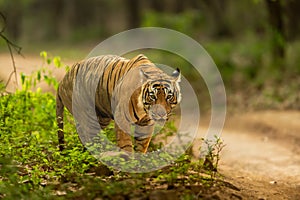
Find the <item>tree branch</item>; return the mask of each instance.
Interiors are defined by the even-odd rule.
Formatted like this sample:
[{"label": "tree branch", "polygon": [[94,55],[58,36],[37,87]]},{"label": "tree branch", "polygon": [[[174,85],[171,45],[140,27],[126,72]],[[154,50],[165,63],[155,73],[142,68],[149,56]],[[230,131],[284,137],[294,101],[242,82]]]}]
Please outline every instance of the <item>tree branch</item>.
[{"label": "tree branch", "polygon": [[13,51],[14,49],[19,55],[24,56],[21,53],[22,48],[19,46],[10,41],[4,34],[4,33],[6,26],[6,19],[4,15],[0,11],[0,15],[3,21],[4,21],[4,25],[0,32],[0,37],[6,42],[7,46],[8,47],[12,62],[13,67],[13,71],[10,74],[6,84],[5,85],[5,89],[9,83],[10,82],[13,75],[15,75],[16,86],[18,86],[17,72],[14,58]]}]

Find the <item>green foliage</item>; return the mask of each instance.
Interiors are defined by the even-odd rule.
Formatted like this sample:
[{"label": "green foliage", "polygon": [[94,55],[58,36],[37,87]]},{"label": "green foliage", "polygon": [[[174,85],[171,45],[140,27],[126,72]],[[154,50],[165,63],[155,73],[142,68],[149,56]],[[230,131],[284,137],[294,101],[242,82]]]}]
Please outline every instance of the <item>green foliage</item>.
[{"label": "green foliage", "polygon": [[208,169],[208,173],[209,171],[212,179],[213,178],[216,176],[218,170],[218,166],[220,158],[220,154],[223,149],[225,146],[223,142],[220,138],[217,137],[214,141],[207,140],[203,140],[203,141],[207,146],[208,147],[207,152],[208,150],[206,157],[205,155],[205,159],[199,159],[199,163],[203,163],[204,168]]},{"label": "green foliage", "polygon": [[217,43],[210,43],[205,46],[205,47],[207,50],[211,55],[216,65],[220,71],[221,75],[225,82],[227,82],[231,80],[235,72],[235,66],[232,59],[232,55],[235,47],[231,42],[226,41],[220,42],[220,41]]},{"label": "green foliage", "polygon": [[[47,52],[43,51],[40,54],[40,55],[44,62],[43,66],[41,66],[39,70],[33,71],[30,75],[26,75],[23,73],[21,73],[21,78],[22,90],[27,91],[37,87],[37,83],[41,82],[42,81],[46,82],[49,86],[53,86],[56,91],[58,87],[58,82],[54,76],[52,70],[48,67],[52,64],[57,68],[62,68],[60,67],[64,66],[59,56],[54,56],[53,58],[48,56]],[[65,66],[65,69],[68,70],[69,66]],[[40,90],[38,87],[38,91]]]},{"label": "green foliage", "polygon": [[144,16],[143,17],[141,26],[150,27],[155,26],[159,27],[163,27],[173,29],[187,34],[191,34],[195,33],[195,28],[202,20],[202,16],[198,14],[200,13],[197,11],[190,10],[182,13],[171,14],[171,13],[156,12],[152,11],[145,12]]},{"label": "green foliage", "polygon": [[61,179],[71,179],[75,175],[83,174],[90,166],[96,165],[95,159],[87,152],[82,152],[83,148],[74,132],[74,126],[70,121],[70,116],[67,116],[67,122],[65,126],[65,131],[69,136],[66,140],[71,146],[63,152],[69,156],[65,156],[57,151],[57,142],[55,116],[55,97],[51,94],[45,94],[38,92],[32,92],[24,90],[10,95],[1,96],[1,119],[0,136],[1,140],[0,149],[0,157],[5,157],[9,158],[19,166],[19,171],[18,182],[25,182],[31,184],[30,190],[42,184],[46,184],[49,182],[57,181]]}]

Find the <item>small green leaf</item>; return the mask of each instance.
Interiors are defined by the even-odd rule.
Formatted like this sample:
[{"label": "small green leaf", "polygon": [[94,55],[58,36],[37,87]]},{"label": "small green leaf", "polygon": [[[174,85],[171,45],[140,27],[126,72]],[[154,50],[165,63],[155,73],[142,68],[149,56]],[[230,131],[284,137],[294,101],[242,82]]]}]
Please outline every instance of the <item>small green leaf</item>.
[{"label": "small green leaf", "polygon": [[70,69],[70,66],[66,65],[68,66],[65,66],[65,69],[67,73]]},{"label": "small green leaf", "polygon": [[41,53],[40,51],[40,56],[44,59],[46,60],[47,58],[47,52],[46,51],[42,51]]},{"label": "small green leaf", "polygon": [[43,162],[47,164],[49,163],[47,159],[45,158],[43,158]]},{"label": "small green leaf", "polygon": [[40,81],[41,77],[41,72],[39,70],[37,73],[37,80]]},{"label": "small green leaf", "polygon": [[59,68],[61,67],[61,58],[58,56],[57,56],[53,58],[53,62],[56,67]]},{"label": "small green leaf", "polygon": [[21,78],[22,86],[25,82],[25,77],[26,77],[23,72],[22,74],[21,72]]}]

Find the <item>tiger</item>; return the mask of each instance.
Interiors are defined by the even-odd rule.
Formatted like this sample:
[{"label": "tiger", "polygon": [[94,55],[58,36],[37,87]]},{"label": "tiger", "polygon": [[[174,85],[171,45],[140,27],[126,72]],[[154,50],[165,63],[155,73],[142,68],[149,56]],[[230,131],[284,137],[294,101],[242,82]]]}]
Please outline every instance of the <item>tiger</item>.
[{"label": "tiger", "polygon": [[[74,64],[59,83],[56,96],[56,116],[58,127],[58,135],[59,149],[63,151],[65,142],[64,140],[63,121],[64,106],[72,115],[72,98],[76,77],[80,68],[83,72],[83,80],[88,80],[93,76],[99,77],[96,90],[95,97],[95,110],[100,128],[104,129],[113,119],[115,122],[116,144],[122,151],[129,152],[137,152],[146,153],[153,134],[155,123],[167,121],[175,107],[180,103],[181,99],[180,85],[181,73],[178,68],[170,75],[166,74],[153,63],[144,54],[139,54],[131,59],[127,59],[116,55],[102,55],[86,59]],[[129,135],[132,125],[134,128],[134,136]]]}]

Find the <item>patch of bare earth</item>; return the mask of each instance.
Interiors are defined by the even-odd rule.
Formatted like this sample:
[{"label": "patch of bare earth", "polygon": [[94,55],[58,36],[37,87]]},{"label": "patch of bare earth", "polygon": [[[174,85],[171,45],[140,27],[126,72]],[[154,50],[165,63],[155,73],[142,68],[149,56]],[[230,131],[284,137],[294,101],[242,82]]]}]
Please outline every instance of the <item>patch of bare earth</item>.
[{"label": "patch of bare earth", "polygon": [[[65,73],[65,69],[61,68],[59,69],[55,68],[53,64],[49,65],[45,63],[41,57],[34,56],[25,54],[22,56],[18,55],[14,55],[14,60],[16,68],[17,74],[17,84],[16,82],[15,75],[13,74],[10,80],[11,81],[8,81],[10,76],[14,70],[11,57],[10,58],[10,54],[6,53],[2,53],[1,55],[0,53],[0,80],[3,84],[7,84],[6,91],[9,92],[14,92],[17,88],[21,90],[21,83],[20,74],[23,73],[26,75],[30,75],[31,73],[40,69],[45,66],[48,69],[53,71],[53,76],[57,78],[60,81]],[[37,83],[36,88],[38,87],[42,88],[44,92],[50,92],[55,93],[53,87],[48,86],[48,84],[44,82],[39,82],[41,83]],[[76,61],[65,60],[61,61],[67,65],[71,65]]]},{"label": "patch of bare earth", "polygon": [[228,117],[222,136],[223,140],[226,145],[222,153],[219,171],[224,175],[225,179],[240,189],[232,192],[238,197],[244,199],[300,199],[300,112],[294,111],[261,111]]}]

